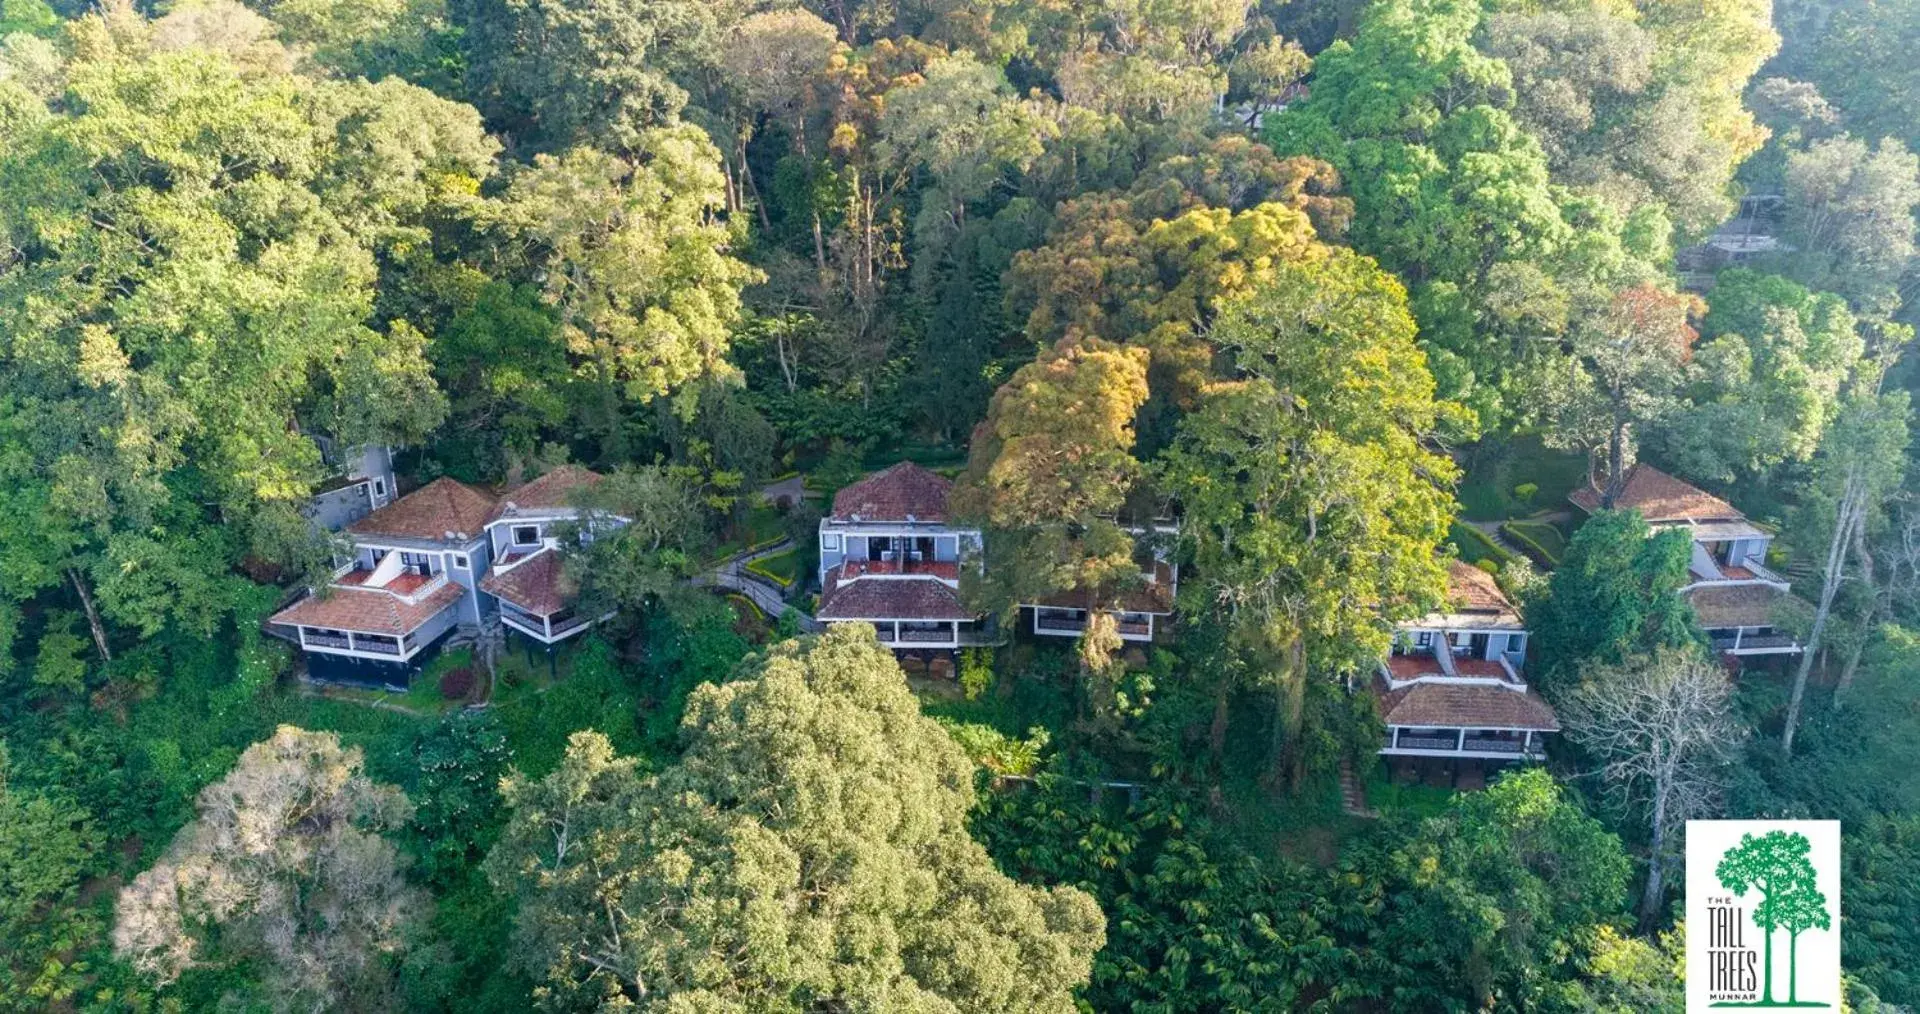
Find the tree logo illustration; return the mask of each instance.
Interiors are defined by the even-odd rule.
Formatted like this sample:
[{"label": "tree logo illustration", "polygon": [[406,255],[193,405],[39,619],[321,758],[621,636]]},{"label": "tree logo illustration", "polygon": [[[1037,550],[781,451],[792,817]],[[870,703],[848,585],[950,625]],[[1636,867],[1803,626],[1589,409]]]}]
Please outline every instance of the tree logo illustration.
[{"label": "tree logo illustration", "polygon": [[[1798,992],[1798,945],[1801,934],[1810,930],[1831,931],[1832,923],[1828,900],[1818,888],[1816,871],[1810,859],[1811,843],[1804,834],[1776,830],[1760,835],[1744,834],[1737,845],[1723,852],[1714,873],[1721,886],[1739,898],[1757,897],[1750,919],[1762,934],[1763,961],[1759,976],[1760,998],[1754,1001],[1719,1001],[1714,1007],[1789,1008],[1830,1008],[1832,1002],[1800,999]],[[1775,990],[1775,937],[1783,931],[1786,936],[1786,986],[1783,1000]]]}]

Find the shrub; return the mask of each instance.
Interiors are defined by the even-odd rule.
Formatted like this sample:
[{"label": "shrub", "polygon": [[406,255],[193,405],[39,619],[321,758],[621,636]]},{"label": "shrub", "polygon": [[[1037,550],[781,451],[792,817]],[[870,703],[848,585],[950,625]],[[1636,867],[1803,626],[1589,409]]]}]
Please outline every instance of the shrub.
[{"label": "shrub", "polygon": [[446,700],[464,700],[472,693],[475,683],[475,671],[469,667],[458,667],[449,670],[441,676],[438,686],[439,691]]},{"label": "shrub", "polygon": [[966,648],[961,653],[959,677],[959,683],[967,700],[977,700],[994,682],[992,651],[982,647]]},{"label": "shrub", "polygon": [[1536,483],[1528,482],[1517,485],[1513,491],[1515,498],[1523,504],[1530,504],[1538,492],[1539,487]]}]

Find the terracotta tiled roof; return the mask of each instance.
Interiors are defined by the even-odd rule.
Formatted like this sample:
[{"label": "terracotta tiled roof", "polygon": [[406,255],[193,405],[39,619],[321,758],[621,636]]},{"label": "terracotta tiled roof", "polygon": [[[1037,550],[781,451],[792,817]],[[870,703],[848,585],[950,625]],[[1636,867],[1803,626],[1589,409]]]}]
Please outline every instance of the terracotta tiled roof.
[{"label": "terracotta tiled roof", "polygon": [[924,620],[971,620],[975,615],[960,602],[957,594],[943,583],[932,579],[888,579],[866,578],[837,584],[822,596],[815,616],[822,621],[901,619]]},{"label": "terracotta tiled roof", "polygon": [[1533,690],[1518,691],[1491,684],[1447,683],[1423,682],[1398,690],[1387,690],[1383,682],[1376,679],[1375,690],[1380,700],[1380,711],[1385,724],[1408,727],[1489,728],[1558,731],[1560,727],[1552,708]]},{"label": "terracotta tiled roof", "polygon": [[605,477],[581,466],[566,463],[504,495],[499,504],[503,511],[509,504],[518,509],[545,509],[575,507],[574,498],[578,491],[594,486],[603,481]]},{"label": "terracotta tiled roof", "polygon": [[905,521],[910,517],[919,522],[940,522],[946,519],[951,482],[912,462],[901,462],[841,489],[834,498],[832,519],[844,521],[856,516],[865,521]]},{"label": "terracotta tiled roof", "polygon": [[1724,628],[1746,626],[1768,626],[1772,624],[1772,610],[1783,593],[1774,587],[1760,584],[1745,585],[1705,585],[1694,589],[1687,594],[1702,628]]},{"label": "terracotta tiled roof", "polygon": [[478,536],[495,510],[496,500],[489,495],[450,478],[442,477],[349,525],[348,530],[356,535],[401,537],[426,540],[444,540],[450,531],[457,540],[466,541]]},{"label": "terracotta tiled roof", "polygon": [[325,596],[309,596],[272,617],[270,623],[300,625],[398,636],[413,631],[458,601],[465,592],[461,585],[450,581],[446,585],[411,605],[383,590],[336,588]]},{"label": "terracotta tiled roof", "polygon": [[1514,613],[1514,607],[1499,587],[1493,576],[1480,568],[1456,559],[1448,562],[1448,606],[1457,611]]},{"label": "terracotta tiled roof", "polygon": [[[1615,508],[1634,508],[1650,523],[1671,522],[1688,520],[1703,521],[1745,519],[1742,514],[1725,501],[1642,462],[1631,467],[1624,489],[1615,500]],[[1569,495],[1569,500],[1586,512],[1593,513],[1600,508],[1600,497],[1590,485],[1582,485]]]},{"label": "terracotta tiled roof", "polygon": [[560,553],[548,549],[502,573],[496,570],[481,580],[480,589],[536,615],[545,616],[560,612],[574,596],[575,590],[565,574]]}]

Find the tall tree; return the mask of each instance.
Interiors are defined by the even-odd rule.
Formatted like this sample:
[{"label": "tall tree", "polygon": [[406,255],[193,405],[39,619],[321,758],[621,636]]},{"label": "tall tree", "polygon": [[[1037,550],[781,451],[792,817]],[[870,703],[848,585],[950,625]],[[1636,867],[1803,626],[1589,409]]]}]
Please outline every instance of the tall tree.
[{"label": "tall tree", "polygon": [[517,899],[515,958],[555,1000],[601,1009],[738,1009],[798,1006],[885,1010],[1069,1011],[1104,935],[1098,907],[1076,888],[1023,888],[1000,873],[966,829],[974,794],[971,763],[937,724],[922,716],[893,658],[863,626],[775,646],[744,679],[694,689],[681,730],[686,750],[675,765],[648,777],[595,733],[575,733],[560,769],[542,780],[510,779],[505,790],[513,815],[487,866],[498,887]]},{"label": "tall tree", "polygon": [[1907,465],[1905,452],[1909,442],[1909,399],[1907,391],[1878,392],[1881,371],[1869,362],[1855,375],[1854,386],[1828,432],[1816,461],[1808,499],[1830,513],[1828,546],[1820,572],[1822,581],[1811,628],[1796,669],[1781,741],[1783,753],[1791,754],[1812,666],[1820,652],[1835,600],[1844,581],[1855,538],[1869,514],[1902,479]]},{"label": "tall tree", "polygon": [[1726,777],[1725,768],[1735,754],[1744,731],[1731,711],[1731,688],[1725,669],[1692,648],[1665,649],[1618,664],[1591,662],[1581,668],[1579,683],[1568,692],[1555,695],[1569,738],[1600,761],[1607,787],[1618,803],[1637,816],[1647,831],[1648,872],[1638,909],[1641,926],[1651,926],[1658,918],[1685,821],[1714,814]]},{"label": "tall tree", "polygon": [[1840,297],[1827,293],[1815,294],[1783,277],[1734,268],[1717,275],[1710,308],[1702,323],[1702,337],[1688,366],[1682,404],[1659,424],[1658,440],[1682,473],[1725,482],[1784,462],[1810,459],[1824,430],[1837,411],[1839,389],[1865,349],[1854,318]]},{"label": "tall tree", "polygon": [[687,101],[687,90],[675,80],[715,61],[730,5],[690,0],[552,0],[533,4],[514,0],[454,0],[448,5],[467,60],[466,85],[476,103],[502,132],[550,151],[584,143],[638,158],[647,149],[649,129],[673,124]]},{"label": "tall tree", "polygon": [[1546,154],[1513,115],[1513,76],[1508,66],[1474,48],[1482,5],[1464,0],[1378,0],[1367,5],[1352,40],[1342,39],[1317,56],[1311,97],[1266,121],[1267,140],[1282,154],[1314,156],[1334,164],[1355,200],[1353,243],[1407,280],[1443,396],[1472,406],[1485,426],[1498,426],[1524,407],[1522,383],[1545,343],[1513,343],[1484,327],[1498,266],[1534,265],[1555,290],[1615,289],[1655,277],[1653,263],[1665,255],[1670,229],[1662,209],[1644,206],[1628,214],[1553,186]]},{"label": "tall tree", "polygon": [[1875,147],[1845,135],[1815,142],[1804,151],[1788,153],[1785,170],[1786,224],[1784,236],[1796,249],[1786,262],[1807,285],[1843,293],[1864,315],[1887,316],[1900,307],[1899,283],[1916,255],[1915,209],[1920,208],[1920,158],[1898,140],[1884,139]]},{"label": "tall tree", "polygon": [[1084,601],[1089,620],[1079,642],[1084,671],[1091,677],[1108,676],[1119,642],[1110,611],[1138,579],[1133,540],[1116,518],[1143,470],[1133,455],[1135,414],[1147,398],[1147,351],[1069,336],[1034,362],[1022,367],[994,396],[986,418],[974,435],[968,469],[954,495],[956,511],[981,517],[990,529],[982,598],[986,606],[1005,617],[1024,604],[1071,592]]},{"label": "tall tree", "polygon": [[1685,364],[1690,360],[1697,334],[1687,320],[1698,306],[1695,297],[1643,285],[1618,292],[1605,306],[1573,327],[1572,354],[1555,370],[1545,411],[1549,425],[1546,437],[1551,445],[1585,452],[1590,458],[1588,481],[1596,487],[1603,507],[1610,508],[1625,485],[1636,454],[1639,431],[1662,418],[1675,404]]},{"label": "tall tree", "polygon": [[1548,981],[1575,978],[1596,948],[1597,930],[1612,925],[1621,916],[1631,865],[1619,839],[1580,807],[1577,795],[1556,782],[1544,769],[1535,768],[1508,773],[1482,792],[1458,794],[1442,812],[1399,830],[1377,854],[1364,845],[1345,867],[1357,873],[1362,864],[1378,866],[1363,876],[1380,878],[1382,916],[1367,921],[1367,949],[1395,957],[1382,985],[1401,1009],[1496,1009],[1521,1006]]},{"label": "tall tree", "polygon": [[394,1006],[391,959],[401,948],[424,899],[401,877],[401,855],[382,834],[402,828],[413,810],[400,790],[372,782],[362,773],[362,752],[341,746],[337,735],[281,726],[272,737],[247,748],[229,774],[200,792],[197,818],[179,832],[159,862],[123,888],[116,906],[115,951],[141,972],[166,984],[195,964],[258,958],[276,1009],[388,1009]]},{"label": "tall tree", "polygon": [[1693,612],[1679,590],[1687,583],[1691,543],[1686,531],[1652,532],[1635,511],[1609,511],[1597,514],[1576,531],[1561,562],[1546,582],[1542,596],[1527,605],[1528,626],[1537,634],[1537,667],[1549,682],[1571,677],[1584,662],[1617,663],[1667,647],[1679,647],[1692,643]]},{"label": "tall tree", "polygon": [[[399,81],[315,81],[242,65],[205,47],[159,48],[147,23],[127,11],[73,22],[71,51],[19,120],[9,117],[0,168],[0,293],[0,428],[9,433],[3,513],[18,522],[5,541],[8,598],[70,583],[89,618],[127,621],[147,632],[160,614],[208,634],[228,611],[222,575],[244,555],[279,564],[310,564],[319,554],[298,509],[324,469],[310,432],[352,441],[416,441],[442,417],[444,403],[427,372],[425,335],[410,322],[377,311],[374,294],[383,276],[490,173],[495,150],[473,112]],[[111,577],[143,595],[96,599],[88,584]],[[116,605],[138,601],[138,616],[115,616]]]},{"label": "tall tree", "polygon": [[740,289],[758,274],[730,254],[736,229],[715,220],[714,211],[725,203],[718,153],[699,129],[683,125],[637,131],[629,144],[639,163],[583,147],[556,157],[544,155],[512,176],[503,195],[478,210],[479,222],[497,236],[509,264],[537,278],[560,319],[560,336],[579,374],[612,387],[632,401],[647,402],[705,377],[730,374],[725,358],[730,332],[741,313]]},{"label": "tall tree", "polygon": [[1191,608],[1227,615],[1255,672],[1270,673],[1275,699],[1273,773],[1297,788],[1308,763],[1302,739],[1309,674],[1351,672],[1386,652],[1390,619],[1440,601],[1445,573],[1436,552],[1450,519],[1456,468],[1426,444],[1450,406],[1437,403],[1401,286],[1368,258],[1337,249],[1307,264],[1279,263],[1272,282],[1226,312],[1210,335],[1231,357],[1241,379],[1213,385],[1160,461],[1159,482],[1184,508],[1183,535],[1202,580],[1186,583]]}]

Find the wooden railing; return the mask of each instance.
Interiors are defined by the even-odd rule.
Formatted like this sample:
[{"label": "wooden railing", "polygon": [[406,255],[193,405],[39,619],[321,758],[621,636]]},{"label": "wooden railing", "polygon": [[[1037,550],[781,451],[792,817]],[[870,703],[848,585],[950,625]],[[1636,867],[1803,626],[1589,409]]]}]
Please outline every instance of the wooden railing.
[{"label": "wooden railing", "polygon": [[897,640],[903,643],[944,643],[954,641],[954,633],[950,630],[926,630],[904,629],[899,632]]}]

